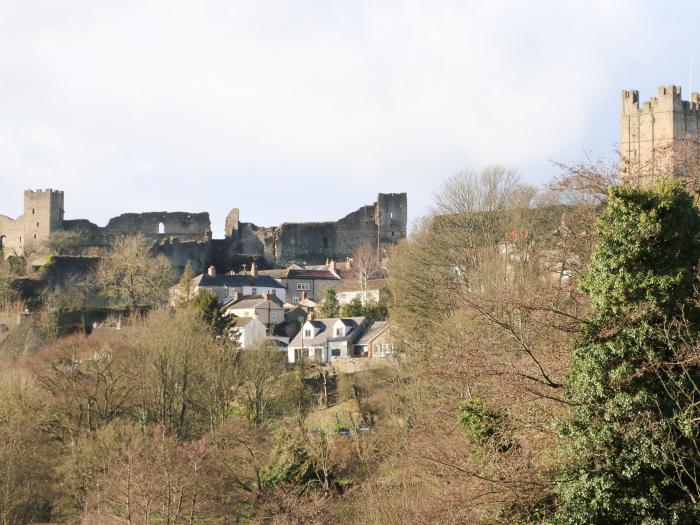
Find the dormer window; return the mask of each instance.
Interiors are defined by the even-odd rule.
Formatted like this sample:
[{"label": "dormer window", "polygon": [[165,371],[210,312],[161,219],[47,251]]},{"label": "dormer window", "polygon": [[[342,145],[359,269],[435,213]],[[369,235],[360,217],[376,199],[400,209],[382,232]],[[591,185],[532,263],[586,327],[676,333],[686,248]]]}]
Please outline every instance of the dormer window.
[{"label": "dormer window", "polygon": [[311,336],[311,329],[305,329],[304,332],[305,337],[310,338]]}]

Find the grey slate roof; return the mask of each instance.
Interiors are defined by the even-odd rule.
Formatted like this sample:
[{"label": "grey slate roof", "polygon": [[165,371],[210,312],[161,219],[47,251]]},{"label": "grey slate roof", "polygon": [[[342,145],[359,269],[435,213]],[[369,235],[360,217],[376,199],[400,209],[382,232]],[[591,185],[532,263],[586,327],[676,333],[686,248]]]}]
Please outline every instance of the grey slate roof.
[{"label": "grey slate roof", "polygon": [[379,335],[386,329],[388,325],[388,321],[377,321],[369,327],[355,343],[357,345],[366,345],[368,344]]},{"label": "grey slate roof", "polygon": [[225,274],[212,276],[206,273],[198,276],[192,280],[192,284],[201,287],[225,287],[236,288],[245,286],[258,287],[274,288],[285,289],[277,280],[269,276],[235,275],[231,275]]},{"label": "grey slate roof", "polygon": [[[241,309],[254,308],[268,300],[263,295],[253,295],[251,296],[243,296],[238,300],[234,299],[225,304],[225,308]],[[283,302],[275,296],[270,295],[269,301],[274,303],[283,308]]]},{"label": "grey slate roof", "polygon": [[303,334],[304,326],[289,344],[290,347],[301,347],[303,338],[304,347],[317,346],[323,345],[330,341],[351,341],[359,335],[358,330],[365,320],[365,317],[355,317],[353,318],[342,318],[341,320],[346,327],[352,327],[347,336],[339,337],[333,334],[333,327],[340,318],[335,318],[317,319],[310,321],[320,332],[314,337],[305,337]]}]

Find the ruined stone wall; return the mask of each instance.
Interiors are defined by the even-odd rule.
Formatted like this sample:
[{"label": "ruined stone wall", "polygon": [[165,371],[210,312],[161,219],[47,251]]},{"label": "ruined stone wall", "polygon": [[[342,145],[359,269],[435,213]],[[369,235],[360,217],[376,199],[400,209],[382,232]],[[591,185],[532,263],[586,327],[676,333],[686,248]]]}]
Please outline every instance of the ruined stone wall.
[{"label": "ruined stone wall", "polygon": [[690,102],[682,100],[680,86],[670,85],[659,87],[657,96],[645,101],[640,108],[639,92],[635,90],[623,91],[621,97],[621,133],[620,137],[621,175],[624,182],[638,184],[644,186],[650,185],[657,177],[673,175],[672,171],[673,153],[672,148],[674,144],[687,138],[697,139],[700,135],[700,93],[692,93]]},{"label": "ruined stone wall", "polygon": [[188,262],[190,262],[193,272],[197,274],[205,272],[209,265],[211,260],[211,243],[208,241],[181,241],[174,237],[173,239],[161,241],[154,244],[154,252],[165,256],[169,258],[177,275],[181,274]]},{"label": "ruined stone wall", "polygon": [[108,252],[115,237],[119,235],[141,234],[153,242],[155,253],[162,254],[170,259],[176,272],[180,274],[189,260],[195,273],[201,273],[208,267],[211,257],[211,233],[209,213],[165,212],[151,212],[147,213],[127,213],[111,219],[103,229],[88,220],[76,220],[64,221],[63,226],[64,230],[79,231],[85,240],[84,248],[99,248]]},{"label": "ruined stone wall", "polygon": [[208,212],[198,213],[176,212],[150,212],[148,213],[126,213],[109,220],[105,230],[108,235],[129,234],[141,233],[147,236],[177,236],[205,240],[211,233],[211,224]]},{"label": "ruined stone wall", "polygon": [[52,232],[62,230],[80,232],[84,241],[83,252],[88,255],[103,255],[109,252],[115,237],[119,235],[142,234],[153,243],[155,252],[165,255],[171,260],[176,271],[182,271],[189,260],[195,273],[203,272],[212,263],[221,271],[238,270],[242,264],[248,265],[255,260],[260,266],[284,265],[291,262],[320,264],[329,259],[346,259],[362,244],[393,243],[406,236],[407,222],[406,194],[379,194],[375,204],[364,206],[335,222],[285,223],[277,227],[261,227],[250,223],[240,222],[238,209],[233,209],[226,218],[225,239],[212,240],[209,213],[165,212],[128,213],[112,218],[104,228],[85,219],[63,220],[63,192],[28,190],[25,194],[25,213],[15,220],[0,215],[0,234],[7,256],[14,250],[20,250],[28,241],[44,242]]},{"label": "ruined stone wall", "polygon": [[331,253],[335,254],[336,238],[336,223],[330,222],[318,222],[314,223],[284,223],[279,227],[276,238],[277,263],[290,262],[312,264],[325,262]]},{"label": "ruined stone wall", "polygon": [[340,260],[351,256],[358,247],[364,244],[394,243],[406,237],[407,225],[407,197],[405,193],[398,194],[379,194],[377,201],[371,205],[364,206],[335,222],[285,223],[275,228],[264,228],[248,223],[238,223],[238,211],[228,215],[233,220],[227,221],[227,237],[230,231],[230,245],[232,253],[264,256],[266,260],[273,264],[282,265],[292,262],[311,264],[321,264],[330,259]]},{"label": "ruined stone wall", "polygon": [[269,261],[274,261],[276,258],[275,248],[276,249],[276,227],[262,227],[249,223],[240,223],[235,235],[231,239],[231,254],[259,255],[264,257]]}]

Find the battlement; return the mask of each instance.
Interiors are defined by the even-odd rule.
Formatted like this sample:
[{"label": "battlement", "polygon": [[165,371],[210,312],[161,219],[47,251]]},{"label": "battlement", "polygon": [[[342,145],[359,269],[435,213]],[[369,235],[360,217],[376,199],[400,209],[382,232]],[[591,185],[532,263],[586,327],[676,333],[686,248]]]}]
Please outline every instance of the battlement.
[{"label": "battlement", "polygon": [[35,194],[39,195],[46,194],[55,195],[59,195],[64,196],[64,191],[60,190],[54,190],[49,188],[47,189],[28,189],[24,191],[24,195],[35,195]]},{"label": "battlement", "polygon": [[623,114],[631,113],[633,111],[638,113],[639,107],[639,90],[623,90],[621,96],[621,106]]},{"label": "battlement", "polygon": [[657,91],[657,96],[652,97],[640,104],[639,91],[635,90],[623,90],[621,93],[621,103],[622,115],[632,115],[670,111],[696,112],[700,110],[700,93],[695,92],[691,93],[690,100],[686,101],[682,100],[682,94],[681,87],[676,85],[669,85],[667,86],[660,86]]}]

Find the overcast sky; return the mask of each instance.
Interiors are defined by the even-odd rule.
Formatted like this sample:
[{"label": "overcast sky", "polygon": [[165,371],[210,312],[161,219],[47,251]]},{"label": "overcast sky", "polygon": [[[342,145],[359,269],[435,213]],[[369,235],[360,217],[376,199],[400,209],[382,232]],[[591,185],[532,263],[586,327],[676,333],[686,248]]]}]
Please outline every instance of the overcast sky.
[{"label": "overcast sky", "polygon": [[692,49],[697,48],[696,9],[693,2],[605,0],[317,1],[156,1],[0,0],[0,213],[14,217],[21,213],[23,189],[52,187],[66,191],[66,218],[88,218],[103,226],[109,217],[128,211],[210,211],[216,235],[222,235],[224,217],[231,207],[240,207],[242,220],[270,226],[285,221],[334,220],[375,199],[377,192],[409,192],[409,214],[413,219],[427,208],[442,179],[460,170],[496,163],[519,169],[524,179],[539,185],[557,174],[550,161],[570,162],[588,155],[610,157],[618,140],[620,89],[638,88],[643,99],[655,94],[658,84],[680,83],[687,99]]}]

